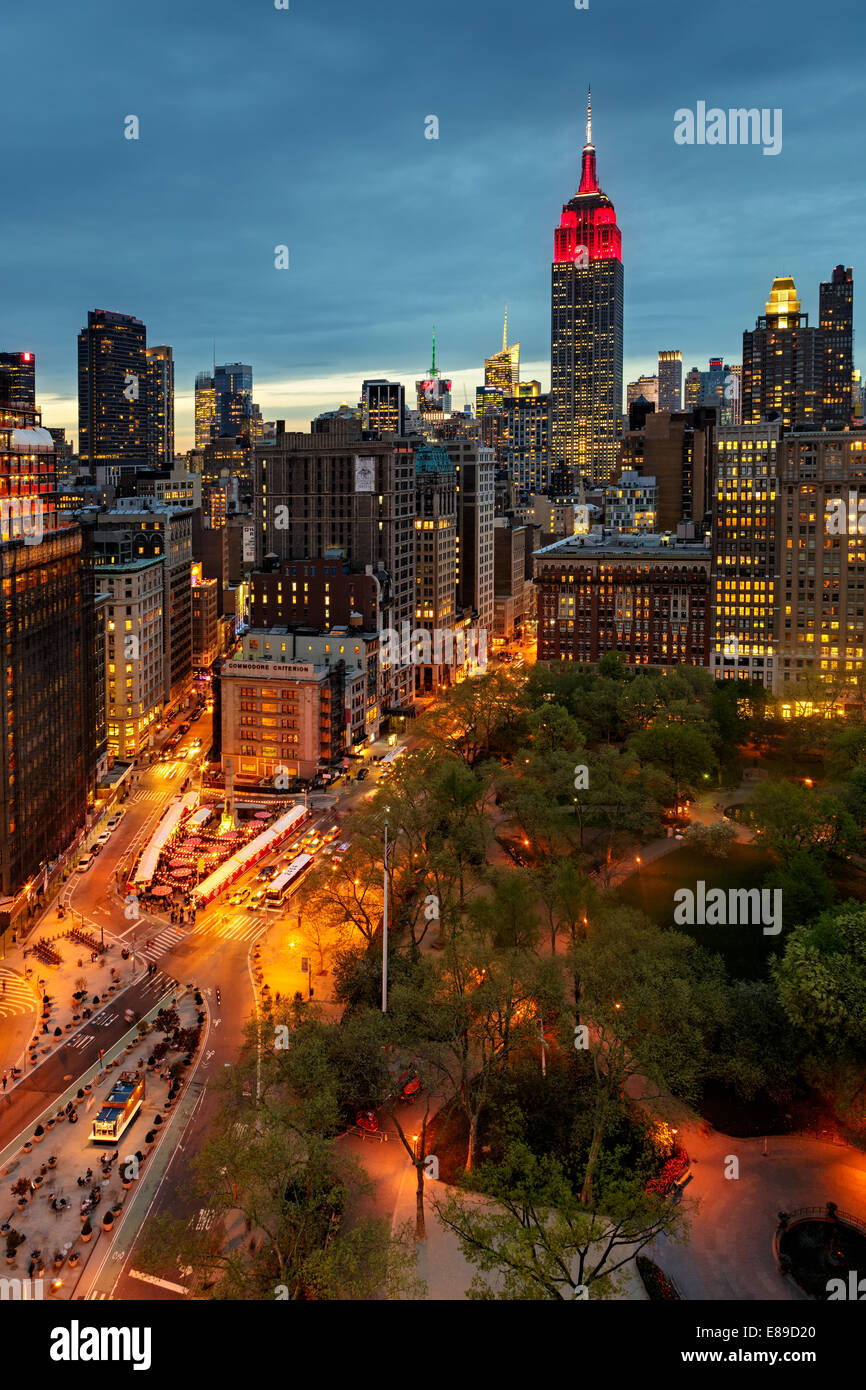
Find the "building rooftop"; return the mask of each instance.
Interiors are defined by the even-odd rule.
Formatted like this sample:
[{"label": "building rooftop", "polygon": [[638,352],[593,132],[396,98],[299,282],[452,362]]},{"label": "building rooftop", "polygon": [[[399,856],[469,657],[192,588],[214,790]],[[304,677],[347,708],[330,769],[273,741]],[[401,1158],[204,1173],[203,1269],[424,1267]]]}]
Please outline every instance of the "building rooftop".
[{"label": "building rooftop", "polygon": [[649,533],[630,535],[614,532],[600,532],[596,534],[568,536],[534,552],[535,556],[548,562],[581,558],[591,559],[607,553],[640,558],[692,559],[709,558],[711,553],[709,540],[700,542],[679,540],[671,533]]}]

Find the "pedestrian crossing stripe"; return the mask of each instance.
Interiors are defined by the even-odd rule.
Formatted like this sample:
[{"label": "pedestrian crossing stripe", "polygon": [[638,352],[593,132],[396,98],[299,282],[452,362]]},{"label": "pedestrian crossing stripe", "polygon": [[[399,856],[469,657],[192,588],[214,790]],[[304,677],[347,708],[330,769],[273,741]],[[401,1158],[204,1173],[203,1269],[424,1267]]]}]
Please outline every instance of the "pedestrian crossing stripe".
[{"label": "pedestrian crossing stripe", "polygon": [[0,969],[0,1018],[10,1017],[36,1009],[36,1002],[33,992],[22,978],[14,972],[6,969]]},{"label": "pedestrian crossing stripe", "polygon": [[149,945],[143,946],[139,944],[136,948],[135,953],[136,959],[143,959],[153,962],[185,938],[187,934],[185,930],[172,926],[162,931],[150,941]]}]

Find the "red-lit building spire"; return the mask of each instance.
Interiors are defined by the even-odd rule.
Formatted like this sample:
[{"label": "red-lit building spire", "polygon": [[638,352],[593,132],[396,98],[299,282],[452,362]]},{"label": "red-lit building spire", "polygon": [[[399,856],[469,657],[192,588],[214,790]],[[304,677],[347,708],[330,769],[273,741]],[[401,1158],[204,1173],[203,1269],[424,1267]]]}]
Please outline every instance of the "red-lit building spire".
[{"label": "red-lit building spire", "polygon": [[560,224],[555,233],[554,263],[573,262],[582,263],[600,260],[621,260],[621,234],[616,222],[615,210],[610,199],[599,187],[596,170],[596,153],[592,138],[591,88],[587,102],[586,142],[583,148],[581,180],[578,191],[563,208]]},{"label": "red-lit building spire", "polygon": [[596,192],[600,190],[597,180],[595,156],[595,148],[592,142],[592,127],[591,86],[588,90],[586,133],[586,142],[583,148],[581,180],[579,188],[579,193]]}]

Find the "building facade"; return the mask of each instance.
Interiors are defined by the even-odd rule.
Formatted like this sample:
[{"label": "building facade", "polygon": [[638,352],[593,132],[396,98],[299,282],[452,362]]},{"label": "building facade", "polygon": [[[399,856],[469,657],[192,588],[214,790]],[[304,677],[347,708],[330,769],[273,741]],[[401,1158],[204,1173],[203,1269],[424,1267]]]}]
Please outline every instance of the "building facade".
[{"label": "building facade", "polygon": [[780,422],[720,430],[717,439],[711,540],[713,553],[714,619],[712,670],[716,678],[754,681],[772,690],[777,686],[776,643],[781,538],[779,530],[778,487],[779,455],[783,430]]},{"label": "building facade", "polygon": [[663,537],[599,539],[572,537],[535,552],[535,568],[538,615],[538,660],[596,662],[608,652],[617,652],[627,664],[671,668],[679,664],[709,666],[711,649],[711,556],[707,546],[667,543]]}]

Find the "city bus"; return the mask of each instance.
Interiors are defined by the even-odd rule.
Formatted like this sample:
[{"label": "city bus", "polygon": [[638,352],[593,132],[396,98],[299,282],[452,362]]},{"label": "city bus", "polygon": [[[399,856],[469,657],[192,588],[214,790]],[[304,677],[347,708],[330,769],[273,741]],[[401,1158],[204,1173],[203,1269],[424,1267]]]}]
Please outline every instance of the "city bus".
[{"label": "city bus", "polygon": [[291,863],[284,872],[278,875],[271,883],[268,888],[265,901],[265,906],[272,908],[280,906],[293,887],[313,861],[313,856],[309,854],[300,854]]}]

